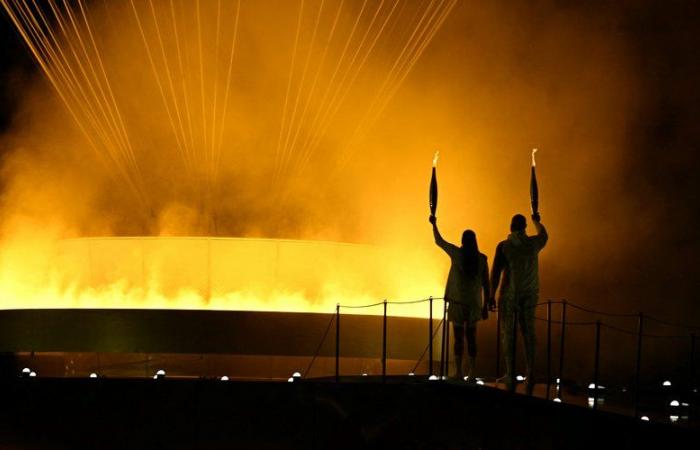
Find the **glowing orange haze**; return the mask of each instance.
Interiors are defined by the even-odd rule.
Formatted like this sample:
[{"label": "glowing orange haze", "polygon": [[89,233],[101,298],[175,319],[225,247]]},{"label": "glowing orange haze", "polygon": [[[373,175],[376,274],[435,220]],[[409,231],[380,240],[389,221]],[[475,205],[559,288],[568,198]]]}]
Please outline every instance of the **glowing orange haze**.
[{"label": "glowing orange haze", "polygon": [[[451,1],[429,3],[443,8],[432,10],[420,2],[303,2],[241,2],[173,2],[115,2],[87,4],[88,26],[77,27],[96,72],[80,73],[81,43],[74,32],[59,42],[66,53],[63,69],[54,72],[82,83],[57,82],[67,97],[68,110],[43,78],[30,84],[14,129],[1,141],[8,152],[3,165],[2,240],[0,267],[0,308],[110,307],[247,309],[332,312],[337,302],[349,304],[440,296],[449,261],[434,247],[428,223],[428,184],[433,153],[439,148],[440,223],[444,236],[456,241],[466,224],[477,231],[482,251],[488,254],[505,234],[510,214],[527,211],[530,148],[538,146],[541,208],[549,228],[580,230],[577,217],[602,195],[598,183],[616,172],[629,98],[629,77],[613,36],[600,35],[582,43],[566,16],[553,21],[534,45],[543,59],[534,61],[539,84],[508,75],[523,68],[516,50],[523,45],[520,30],[508,28],[518,15],[495,6],[473,9],[460,4],[450,13]],[[542,258],[578,254],[584,264],[598,256],[581,249],[606,234],[596,230],[576,242],[554,244]],[[426,315],[426,306],[391,308],[395,315]],[[605,74],[584,71],[573,51],[587,54],[586,67],[605,66]],[[464,23],[472,23],[471,36],[463,36]],[[588,152],[594,145],[603,159]]]}]

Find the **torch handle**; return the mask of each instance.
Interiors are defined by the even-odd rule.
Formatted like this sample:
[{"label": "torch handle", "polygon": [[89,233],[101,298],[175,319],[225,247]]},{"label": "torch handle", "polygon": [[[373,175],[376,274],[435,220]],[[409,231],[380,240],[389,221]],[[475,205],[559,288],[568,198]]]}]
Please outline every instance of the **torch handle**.
[{"label": "torch handle", "polygon": [[533,215],[538,213],[539,202],[538,183],[537,185],[536,171],[534,166],[532,166],[531,169],[530,192],[532,212]]},{"label": "torch handle", "polygon": [[436,173],[436,169],[434,166],[432,169],[432,173],[430,185],[429,196],[429,204],[431,215],[435,217],[437,207],[438,197],[438,190]]}]

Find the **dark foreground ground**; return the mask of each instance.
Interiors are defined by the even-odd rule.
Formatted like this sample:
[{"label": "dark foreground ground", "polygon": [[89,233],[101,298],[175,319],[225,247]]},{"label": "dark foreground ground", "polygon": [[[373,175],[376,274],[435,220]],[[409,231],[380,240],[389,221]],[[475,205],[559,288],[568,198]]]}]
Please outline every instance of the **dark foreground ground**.
[{"label": "dark foreground ground", "polygon": [[631,418],[506,392],[488,387],[447,382],[429,382],[422,378],[391,378],[383,385],[381,379],[365,378],[343,380],[340,384],[322,380],[299,380],[293,383],[225,381],[197,379],[17,379],[3,382],[0,389],[0,449],[326,449],[589,449],[594,448],[639,449],[699,448],[700,438],[698,431],[676,426],[644,422]]}]

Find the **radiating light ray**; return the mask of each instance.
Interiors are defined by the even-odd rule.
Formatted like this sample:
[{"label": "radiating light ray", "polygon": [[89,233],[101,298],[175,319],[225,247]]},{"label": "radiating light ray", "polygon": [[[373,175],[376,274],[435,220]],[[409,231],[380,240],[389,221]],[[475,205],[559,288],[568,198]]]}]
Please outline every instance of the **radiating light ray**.
[{"label": "radiating light ray", "polygon": [[[63,0],[64,7],[74,33],[72,34],[77,40],[80,48],[85,56],[85,60],[89,69],[89,73],[81,62],[81,58],[71,46],[73,53],[83,75],[93,95],[98,101],[102,110],[105,111],[105,119],[111,131],[115,135],[119,149],[122,153],[126,163],[130,165],[132,170],[136,171],[136,162],[130,158],[129,151],[124,138],[120,133],[115,113],[113,107],[109,102],[97,72],[88,52],[75,18],[72,9],[66,0]],[[65,21],[58,7],[53,0],[49,0],[49,4],[60,23]],[[66,31],[66,37],[70,33]],[[65,27],[68,28],[67,22]]]},{"label": "radiating light ray", "polygon": [[[71,95],[78,101],[78,107],[88,109],[82,112],[87,115],[87,119],[93,121],[96,131],[100,134],[99,120],[95,119],[93,106],[89,101],[87,95],[77,80],[73,71],[69,76],[62,62],[54,51],[48,36],[44,33],[43,28],[30,14],[26,14],[22,6],[16,1],[15,3],[22,21],[38,46],[43,56],[36,56],[38,61],[42,62],[42,57],[46,59],[46,66],[44,66],[47,74],[55,84],[55,88],[61,95],[66,105],[70,106],[67,95]],[[69,92],[67,94],[63,92],[63,87],[58,84],[57,77],[62,77],[65,84]],[[52,64],[57,70],[57,74],[53,74]],[[106,135],[102,135],[100,138],[108,142]],[[71,82],[71,76],[76,83]],[[76,91],[80,91],[80,97]],[[78,124],[82,127],[82,122]],[[28,44],[33,44],[28,41]]]},{"label": "radiating light ray", "polygon": [[142,183],[142,175],[127,131],[124,122],[120,109],[114,95],[114,93],[101,56],[93,33],[88,20],[83,0],[79,0],[78,2],[95,54],[106,85],[109,96],[117,118],[122,135],[125,141],[129,156],[134,166],[136,173],[136,178],[137,182]]},{"label": "radiating light ray", "polygon": [[167,117],[175,139],[177,147],[180,153],[184,154],[183,146],[180,140],[171,109],[155,62],[151,48],[145,33],[139,13],[133,0],[129,0],[133,11],[141,38],[144,45],[149,63],[151,68],[162,100],[164,105]]},{"label": "radiating light ray", "polygon": [[[339,159],[338,170],[341,170],[347,164],[359,142],[366,134],[382,113],[411,70],[451,12],[452,8],[456,5],[457,0],[450,0],[449,2],[444,1],[441,6],[447,3],[447,6],[438,13],[441,8],[436,8],[421,35],[425,36],[420,40],[418,45],[414,45],[409,57],[403,63],[388,91],[382,96],[375,97],[375,100],[380,99],[379,102],[373,101],[372,105],[367,111],[365,117],[349,142],[351,143],[343,150]],[[372,113],[371,119],[365,119]],[[363,132],[358,132],[362,127],[364,128]],[[435,19],[432,25],[429,23]],[[375,106],[378,102],[379,106]]]},{"label": "radiating light ray", "polygon": [[319,122],[324,111],[328,97],[332,91],[333,84],[339,72],[355,33],[358,25],[362,17],[368,2],[364,0],[359,12],[353,24],[350,32],[346,40],[342,51],[327,85],[326,89],[311,123],[309,135],[303,144],[300,157],[303,158],[310,141],[312,140],[320,126]]},{"label": "radiating light ray", "polygon": [[[192,161],[193,167],[196,170],[195,142],[192,115],[190,109],[190,104],[186,79],[186,74],[188,73],[184,68],[179,35],[177,24],[177,19],[175,11],[174,0],[169,0],[173,31],[176,48],[178,64],[180,72],[182,93],[183,94],[184,106],[189,135],[189,148],[185,145],[185,149],[188,153],[189,160]],[[199,181],[195,176],[195,182]]]},{"label": "radiating light ray", "polygon": [[290,149],[289,142],[295,122],[300,98],[303,90],[309,65],[313,51],[313,47],[318,29],[318,27],[323,9],[325,0],[321,0],[319,8],[312,33],[308,51],[301,77],[296,94],[290,122],[287,130],[285,142],[282,153],[282,170],[284,170],[289,160],[293,155],[293,147]]},{"label": "radiating light ray", "polygon": [[[387,24],[391,18],[396,9],[398,2],[395,2],[375,36],[372,40],[355,71],[342,94],[333,105],[332,112],[329,108],[330,113],[326,117],[325,124],[319,133],[311,143],[301,163],[301,166],[297,168],[296,173],[303,171],[313,153],[320,143],[322,137],[330,125],[332,119],[346,98],[350,91],[350,87],[352,86],[363,67],[376,44],[385,29]],[[368,32],[365,34],[358,50],[354,56],[352,61],[353,63],[362,45],[378,14],[379,8],[368,28]]]},{"label": "radiating light ray", "polygon": [[218,83],[218,60],[220,36],[221,14],[221,0],[217,0],[216,25],[216,34],[213,67],[214,65],[213,88],[212,123],[211,132],[210,159],[211,163],[209,180],[209,188],[210,192],[213,187],[216,158],[215,152],[216,146],[217,105]]},{"label": "radiating light ray", "polygon": [[[51,0],[49,4],[59,25],[69,45],[69,50],[77,64],[77,73],[73,68],[66,53],[64,53],[60,44],[59,40],[52,30],[48,19],[45,17],[40,8],[33,0],[34,5],[37,10],[38,15],[28,14],[28,16],[34,23],[36,28],[40,30],[46,29],[61,57],[72,78],[74,83],[81,91],[86,104],[91,105],[92,110],[95,115],[95,125],[100,129],[108,149],[114,153],[114,159],[119,161],[122,150],[119,143],[119,138],[109,118],[108,113],[105,108],[96,92],[84,66],[80,63],[80,59],[74,46],[72,45],[70,33],[61,14],[56,4]],[[37,15],[41,19],[44,24],[43,28],[36,20]],[[82,89],[83,84],[87,84],[87,90]],[[25,7],[30,10],[25,1]],[[53,47],[49,42],[48,45]],[[101,115],[103,119],[99,119]]]},{"label": "radiating light ray", "polygon": [[[70,50],[77,64],[84,81],[85,81],[90,92],[96,101],[103,115],[107,125],[117,140],[117,146],[123,146],[121,138],[114,125],[114,116],[110,108],[100,84],[97,79],[96,71],[89,58],[83,42],[80,38],[75,23],[71,15],[70,19],[75,33],[74,35],[78,41],[85,57],[85,59],[92,74],[92,80],[87,70],[82,63],[82,59],[73,45],[69,25],[61,13],[59,7],[53,0],[49,0],[48,3],[69,45]],[[41,11],[40,6],[36,4],[36,0],[32,0],[35,8],[44,22],[47,29],[51,30],[50,24]],[[61,48],[57,40],[54,38],[57,48]],[[100,92],[98,94],[95,89],[95,84]]]},{"label": "radiating light ray", "polygon": [[273,174],[273,184],[277,181],[280,175],[281,167],[282,141],[287,119],[287,111],[289,100],[289,95],[291,90],[291,86],[294,73],[294,68],[297,54],[299,38],[300,33],[304,7],[304,0],[301,0],[293,48],[290,69],[287,86],[283,107],[283,111],[275,159],[275,168]]},{"label": "radiating light ray", "polygon": [[150,8],[152,15],[158,43],[161,51],[161,55],[171,95],[171,99],[177,120],[180,136],[178,139],[178,148],[185,167],[190,173],[193,178],[196,176],[194,172],[195,163],[190,157],[191,151],[187,151],[187,137],[177,96],[174,85],[172,72],[169,65],[161,32],[159,23],[157,18],[157,14],[152,0],[149,0]]},{"label": "radiating light ray", "polygon": [[[335,158],[341,167],[352,157],[356,145],[372,127],[431,38],[450,0],[431,0],[428,8],[400,0],[362,1],[348,9],[344,0],[332,13],[325,0],[315,1],[312,9],[305,0],[299,2],[294,37],[286,91],[281,89],[284,101],[277,146],[268,150],[276,155],[272,174],[274,195],[286,197],[303,182],[293,185],[317,157],[319,162],[330,156],[323,145],[326,141],[341,151]],[[132,36],[143,43],[153,77],[159,114],[165,113],[161,121],[170,127],[164,145],[173,145],[185,170],[194,181],[190,190],[199,194],[195,209],[207,217],[217,208],[219,171],[224,153],[239,151],[237,132],[231,133],[232,143],[223,140],[237,123],[229,119],[232,95],[240,88],[232,84],[241,12],[240,0],[235,7],[235,19],[229,53],[223,48],[233,17],[219,0],[210,3],[166,1],[160,11],[161,2],[138,3],[130,0],[123,11],[135,17]],[[36,0],[15,0],[34,4],[34,10],[22,7],[22,25],[36,42],[36,57],[45,61],[56,89],[71,107],[76,120],[97,146],[96,152],[113,164],[115,173],[125,178],[144,199],[147,195],[141,171],[145,149],[135,150],[128,125],[138,129],[139,124],[127,124],[119,100],[125,100],[129,94],[119,88],[115,93],[114,84],[122,72],[111,72],[103,59],[104,48],[87,3],[83,0],[51,0],[45,5],[56,18],[41,18],[43,24],[33,23],[42,13]],[[406,26],[404,15],[409,10],[423,16],[418,26]],[[355,105],[354,97],[365,93],[373,101]],[[58,36],[41,38],[42,31],[57,32]],[[385,66],[389,70],[374,77],[376,69]],[[352,10],[344,22],[342,13]]]},{"label": "radiating light ray", "polygon": [[[202,142],[204,153],[206,155],[206,150],[208,145],[207,133],[206,96],[205,91],[204,66],[202,44],[202,28],[201,23],[200,0],[196,0],[195,4],[196,6],[196,19],[197,39],[199,58],[199,72],[200,84],[201,108],[202,136]],[[208,164],[206,156],[204,159],[205,168]]]},{"label": "radiating light ray", "polygon": [[[123,167],[119,149],[113,140],[115,136],[110,134],[101,122],[93,105],[78,79],[77,74],[73,71],[68,58],[62,51],[58,38],[54,35],[49,23],[40,9],[34,14],[25,0],[12,2],[14,6],[3,0],[3,5],[42,69],[85,138],[86,138],[90,147],[106,167],[112,166],[135,197],[143,206],[147,203],[143,191],[134,182],[131,174]],[[107,151],[108,159],[98,150],[103,145]],[[37,22],[37,15],[44,23],[43,27]],[[98,144],[93,137],[92,132],[103,144]],[[35,9],[39,7],[33,2]],[[86,127],[83,121],[88,122]]]},{"label": "radiating light ray", "polygon": [[[383,96],[387,90],[388,85],[392,83],[396,78],[397,70],[403,65],[402,63],[407,59],[412,47],[415,47],[417,37],[420,33],[425,21],[432,6],[435,2],[435,0],[431,0],[413,29],[411,34],[407,40],[401,51],[391,67],[377,93],[371,103],[366,113],[367,116],[372,112],[377,103]],[[367,119],[363,118],[360,123],[362,123]]]},{"label": "radiating light ray", "polygon": [[452,9],[459,0],[451,0],[446,8],[439,14],[435,24],[430,29],[426,38],[423,39],[417,51],[412,56],[405,70],[403,70],[400,78],[397,83],[395,83],[389,96],[387,96],[384,102],[384,108],[387,102],[388,103],[410,72],[410,71],[416,63],[442,25],[449,15]]},{"label": "radiating light ray", "polygon": [[325,44],[323,53],[320,61],[309,92],[307,98],[302,114],[291,145],[294,150],[302,127],[306,124],[305,120],[312,100],[315,93],[316,87],[330,47],[342,10],[344,4],[344,0],[341,0],[338,8]]},{"label": "radiating light ray", "polygon": [[240,13],[241,0],[238,0],[237,4],[235,22],[228,67],[227,71],[223,104],[223,109],[221,117],[221,124],[217,148],[217,160],[215,166],[214,183],[216,183],[218,178],[218,169],[220,164],[223,142],[224,124],[227,114],[228,105],[232,71],[237,39]]},{"label": "radiating light ray", "polygon": [[9,3],[9,0],[0,0],[0,1],[28,47],[52,85],[53,85],[57,93],[87,140],[91,147],[95,149],[96,154],[101,155],[96,149],[96,145],[93,140],[90,134],[79,120],[79,116],[70,103],[59,81],[56,77],[49,65],[50,64],[45,58],[44,50],[39,49],[22,24],[19,17]]}]

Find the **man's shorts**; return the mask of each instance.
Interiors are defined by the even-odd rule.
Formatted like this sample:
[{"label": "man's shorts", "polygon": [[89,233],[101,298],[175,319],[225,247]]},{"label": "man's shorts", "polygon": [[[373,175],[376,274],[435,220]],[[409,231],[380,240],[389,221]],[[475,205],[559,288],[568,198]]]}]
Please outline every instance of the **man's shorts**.
[{"label": "man's shorts", "polygon": [[525,318],[534,320],[537,301],[538,301],[538,293],[526,293],[524,294],[505,295],[500,298],[500,310],[503,315],[510,315],[517,311],[518,314]]}]

